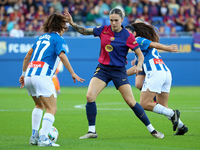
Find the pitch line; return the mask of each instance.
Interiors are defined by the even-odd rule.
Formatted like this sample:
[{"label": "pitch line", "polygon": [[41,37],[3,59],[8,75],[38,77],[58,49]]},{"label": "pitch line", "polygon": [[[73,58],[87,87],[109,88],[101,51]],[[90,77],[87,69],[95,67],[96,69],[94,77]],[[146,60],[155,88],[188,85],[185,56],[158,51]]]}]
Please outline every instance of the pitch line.
[{"label": "pitch line", "polygon": [[[125,105],[125,103],[121,103],[123,102],[119,103],[103,103],[97,104],[97,110],[105,110],[110,111],[108,110],[114,111],[112,110],[117,111],[126,111],[131,109],[129,108],[109,108],[109,105]],[[0,112],[28,112],[34,110],[32,109],[0,109]],[[58,107],[57,111],[67,111],[76,110],[85,109],[85,104],[81,104],[79,105],[75,105],[74,108],[64,109],[59,109]],[[200,107],[192,107],[189,109],[180,109],[181,112],[200,112],[200,108],[199,110]],[[106,104],[107,108],[102,108],[100,107],[104,105],[105,106]]]}]

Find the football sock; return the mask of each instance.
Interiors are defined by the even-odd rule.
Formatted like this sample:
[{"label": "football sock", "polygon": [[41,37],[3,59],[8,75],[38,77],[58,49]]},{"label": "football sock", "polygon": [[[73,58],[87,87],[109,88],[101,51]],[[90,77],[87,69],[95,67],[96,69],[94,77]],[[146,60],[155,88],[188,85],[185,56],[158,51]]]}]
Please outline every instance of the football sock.
[{"label": "football sock", "polygon": [[138,118],[147,126],[151,123],[150,122],[142,106],[138,103],[135,103],[137,104],[133,107],[132,108],[132,109]]},{"label": "football sock", "polygon": [[160,114],[162,114],[166,116],[171,117],[174,115],[174,111],[171,109],[165,107],[159,104],[156,104],[154,108],[153,107],[153,112]]},{"label": "football sock", "polygon": [[89,127],[89,132],[91,128],[92,131],[90,132],[95,132],[95,124],[97,112],[96,104],[95,101],[93,102],[87,102],[86,107],[86,111]]},{"label": "football sock", "polygon": [[149,124],[148,126],[147,124],[147,128],[150,133],[151,133],[156,129],[151,125],[153,124]]},{"label": "football sock", "polygon": [[[43,112],[43,110],[38,108],[34,108],[32,112],[32,130],[34,130],[38,131],[40,126],[41,121]],[[31,134],[34,135],[34,133]]]},{"label": "football sock", "polygon": [[184,124],[183,123],[180,119],[179,117],[178,129],[179,127],[179,129],[183,127]]},{"label": "football sock", "polygon": [[[179,117],[179,119],[178,128],[182,128],[184,124],[183,123],[180,119]],[[171,117],[167,117],[170,121],[171,121]]]},{"label": "football sock", "polygon": [[45,135],[45,137],[47,137],[49,132],[50,132],[52,126],[55,120],[54,116],[53,115],[49,113],[45,113],[43,119],[42,124],[41,135]]},{"label": "football sock", "polygon": [[94,132],[92,133],[96,132],[95,127],[95,125],[91,126],[90,125],[88,131],[90,132]]}]

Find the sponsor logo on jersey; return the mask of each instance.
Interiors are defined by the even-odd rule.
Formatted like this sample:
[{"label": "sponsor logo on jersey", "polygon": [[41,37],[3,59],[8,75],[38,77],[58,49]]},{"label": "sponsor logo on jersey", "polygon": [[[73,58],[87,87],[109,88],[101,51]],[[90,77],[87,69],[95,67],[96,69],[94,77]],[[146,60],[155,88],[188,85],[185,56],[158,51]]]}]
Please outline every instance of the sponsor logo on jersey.
[{"label": "sponsor logo on jersey", "polygon": [[113,48],[112,46],[108,44],[108,45],[105,46],[105,50],[108,52],[110,52],[114,49]]},{"label": "sponsor logo on jersey", "polygon": [[113,41],[115,40],[115,37],[111,37],[110,40]]},{"label": "sponsor logo on jersey", "polygon": [[45,62],[39,61],[33,61],[29,63],[28,68],[42,68],[43,67]]},{"label": "sponsor logo on jersey", "polygon": [[164,64],[163,60],[161,59],[153,59],[155,64]]},{"label": "sponsor logo on jersey", "polygon": [[6,42],[0,42],[0,55],[4,55],[7,51],[7,49]]}]

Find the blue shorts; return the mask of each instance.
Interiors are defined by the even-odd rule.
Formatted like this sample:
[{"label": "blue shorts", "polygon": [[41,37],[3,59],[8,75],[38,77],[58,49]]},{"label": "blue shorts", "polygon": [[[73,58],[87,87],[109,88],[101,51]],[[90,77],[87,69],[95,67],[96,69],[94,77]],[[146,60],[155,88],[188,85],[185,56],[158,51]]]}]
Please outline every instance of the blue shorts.
[{"label": "blue shorts", "polygon": [[98,65],[95,72],[93,77],[97,77],[99,79],[103,81],[107,84],[112,80],[117,90],[121,85],[127,84],[130,84],[128,78],[126,71],[126,67],[125,66],[121,67],[116,66],[112,66],[100,64],[98,64]]},{"label": "blue shorts", "polygon": [[144,71],[143,69],[143,71],[138,73],[138,75],[146,75]]}]

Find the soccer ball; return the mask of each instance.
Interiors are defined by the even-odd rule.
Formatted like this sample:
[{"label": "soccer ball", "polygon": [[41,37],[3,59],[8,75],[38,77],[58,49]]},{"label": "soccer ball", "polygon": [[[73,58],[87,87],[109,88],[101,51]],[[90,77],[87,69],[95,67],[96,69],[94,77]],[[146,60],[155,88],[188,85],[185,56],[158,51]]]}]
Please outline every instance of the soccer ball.
[{"label": "soccer ball", "polygon": [[55,143],[58,139],[59,135],[58,131],[53,125],[48,135],[49,139],[53,142]]}]

